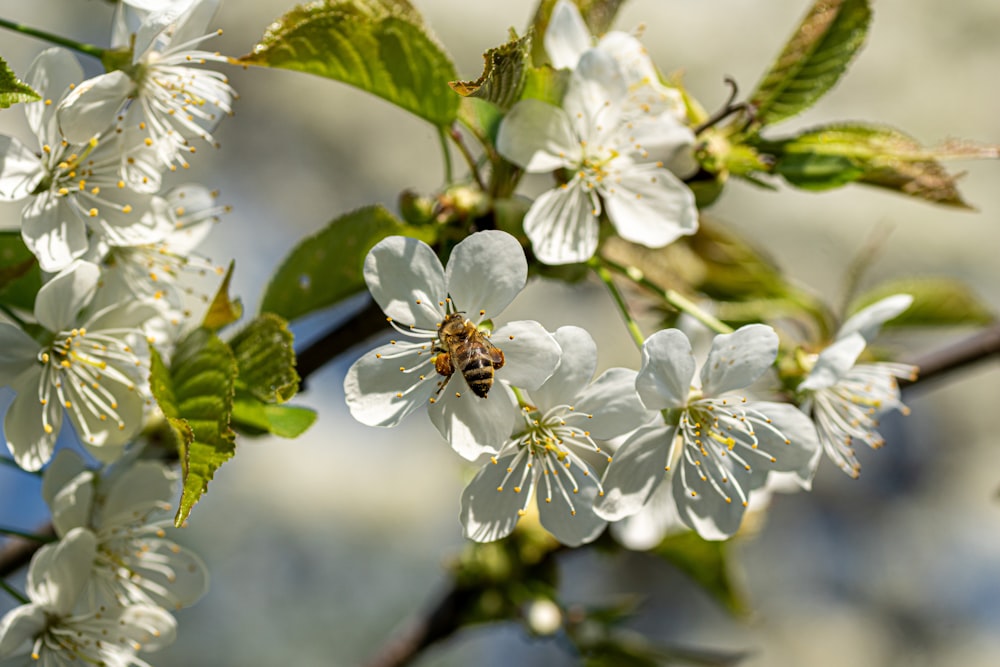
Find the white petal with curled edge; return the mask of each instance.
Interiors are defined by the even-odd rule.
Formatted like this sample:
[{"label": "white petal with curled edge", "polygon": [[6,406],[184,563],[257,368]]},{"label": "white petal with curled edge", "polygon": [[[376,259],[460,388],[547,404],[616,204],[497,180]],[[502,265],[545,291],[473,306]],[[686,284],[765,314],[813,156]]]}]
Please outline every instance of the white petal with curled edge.
[{"label": "white petal with curled edge", "polygon": [[641,509],[657,486],[664,480],[668,456],[676,431],[676,427],[657,424],[641,427],[621,445],[615,454],[603,480],[604,495],[595,502],[595,512],[608,521],[615,521],[636,513]]},{"label": "white petal with curled edge", "polygon": [[490,338],[491,342],[505,354],[505,365],[495,372],[495,378],[515,386],[534,391],[550,378],[560,363],[560,348],[554,337],[535,321],[527,320],[509,322],[495,331]]},{"label": "white petal with curled edge", "polygon": [[855,364],[858,358],[868,344],[861,334],[856,333],[840,338],[820,353],[817,358],[814,366],[807,377],[798,387],[799,391],[813,391],[828,388],[832,386],[843,379]]},{"label": "white petal with curled edge", "polygon": [[837,335],[838,339],[848,336],[857,332],[869,342],[874,338],[885,323],[906,311],[913,304],[913,296],[906,294],[896,294],[874,303],[851,316],[842,326]]},{"label": "white petal with curled edge", "polygon": [[34,60],[26,76],[26,82],[42,96],[42,101],[31,103],[25,106],[25,112],[30,129],[39,139],[40,146],[47,144],[55,149],[61,138],[56,120],[57,104],[70,87],[83,79],[83,69],[71,51],[60,47],[53,47],[42,52]]},{"label": "white petal with curled edge", "polygon": [[532,390],[531,396],[535,403],[543,412],[548,409],[563,404],[575,405],[577,397],[590,383],[596,369],[597,359],[597,346],[589,332],[579,327],[565,326],[559,328],[553,335],[561,350],[560,360],[556,371],[538,389]]},{"label": "white petal with curled edge", "polygon": [[94,503],[95,487],[95,473],[86,471],[79,474],[64,485],[55,496],[50,506],[52,513],[52,523],[57,535],[64,536],[76,528],[93,528],[91,521]]},{"label": "white petal with curled edge", "polygon": [[[39,384],[41,377],[41,366],[29,370],[17,378],[11,386],[18,393],[8,408],[4,423],[4,429],[8,448],[15,460],[21,468],[31,471],[39,470],[51,458],[55,442],[61,428],[63,409],[52,400],[46,405],[42,405],[38,396]],[[44,420],[47,416],[51,429],[48,433],[44,427]]]},{"label": "white petal with curled edge", "polygon": [[77,453],[70,449],[60,449],[45,470],[42,479],[42,496],[47,505],[51,508],[54,500],[59,491],[74,478],[81,473],[87,470],[83,460]]},{"label": "white petal with curled edge", "polygon": [[427,244],[412,238],[400,236],[390,236],[376,244],[367,255],[364,265],[364,277],[373,298],[387,316],[404,326],[413,325],[424,330],[436,330],[446,309],[438,302],[443,302],[447,295],[444,269],[435,253]]},{"label": "white petal with curled edge", "polygon": [[720,465],[718,458],[714,465],[706,465],[707,458],[702,458],[702,465],[695,465],[685,452],[678,464],[679,468],[674,474],[672,491],[681,519],[704,539],[717,541],[726,539],[737,532],[746,509],[738,492],[740,488],[749,497],[749,474],[730,457],[725,457]]},{"label": "white petal with curled edge", "polygon": [[104,528],[127,524],[135,519],[136,513],[144,514],[155,508],[169,504],[174,497],[179,474],[162,464],[150,461],[138,461],[113,480],[106,492],[106,497],[95,525],[99,528]]},{"label": "white petal with curled edge", "polygon": [[[556,476],[550,475],[537,483],[535,491],[541,524],[558,540],[568,546],[575,547],[592,541],[598,537],[607,525],[607,521],[596,514],[593,508],[594,501],[598,496],[598,484],[593,474],[587,475],[579,468],[564,469],[561,465]],[[570,469],[577,484],[577,492],[573,493],[573,482],[569,479]],[[547,503],[547,483],[551,485],[551,501]],[[565,496],[558,488],[557,480],[561,482],[566,492]]]},{"label": "white petal with curled edge", "polygon": [[636,379],[636,389],[643,403],[648,409],[655,410],[684,407],[687,403],[696,366],[690,342],[684,333],[676,329],[668,329],[656,332],[644,342],[642,352],[642,363]]},{"label": "white petal with curled edge", "polygon": [[456,372],[448,384],[428,410],[431,421],[456,452],[467,460],[473,461],[483,455],[496,453],[512,432],[518,411],[512,391],[503,383],[495,382],[487,397],[481,399],[471,391],[460,372]]},{"label": "white petal with curled edge", "polygon": [[115,70],[82,82],[69,92],[59,106],[57,116],[60,129],[67,140],[74,144],[84,144],[97,135],[104,133],[111,128],[119,111],[135,87],[135,82],[122,70]]},{"label": "white petal with curled edge", "polygon": [[509,305],[526,285],[528,267],[524,252],[517,240],[506,232],[490,230],[473,233],[455,246],[445,268],[445,283],[456,308],[465,312],[468,319],[477,322],[484,318],[493,318]]},{"label": "white petal with curled edge", "polygon": [[582,155],[579,139],[574,133],[572,121],[564,110],[536,99],[526,99],[515,104],[500,125],[497,137],[497,149],[500,154],[529,173],[543,173],[562,168],[569,168],[580,163]]},{"label": "white petal with curled edge", "polygon": [[0,134],[0,201],[15,201],[28,196],[38,184],[44,175],[44,168],[39,158],[21,142],[15,138]]},{"label": "white petal with curled edge", "polygon": [[[424,350],[414,343],[402,342],[395,345],[387,344],[366,353],[350,367],[344,381],[345,398],[350,412],[357,421],[370,426],[390,427],[399,424],[406,416],[425,405],[437,390],[438,380],[442,380],[430,362],[429,342]],[[412,368],[424,363],[420,370],[408,373],[399,371],[401,367]],[[405,354],[400,355],[400,346],[406,346]],[[414,373],[424,374],[424,380]]]},{"label": "white petal with curled edge", "polygon": [[649,422],[657,413],[645,408],[635,389],[637,373],[633,369],[613,368],[604,372],[591,384],[578,394],[574,407],[577,413],[593,415],[585,423],[573,422],[583,428],[590,431],[591,438],[606,440],[622,435],[642,424]]},{"label": "white petal with curled edge", "polygon": [[11,382],[32,365],[37,363],[37,357],[40,347],[38,343],[16,326],[0,321],[0,382],[5,383]]},{"label": "white petal with curled edge", "polygon": [[592,46],[593,38],[576,6],[567,0],[558,0],[551,12],[548,25],[545,30],[543,43],[553,67],[557,69],[571,69],[575,68],[582,54]]},{"label": "white petal with curled edge", "polygon": [[0,619],[0,660],[5,660],[13,656],[30,650],[30,645],[45,629],[48,625],[48,618],[45,610],[39,604],[26,604],[12,609]]},{"label": "white petal with curled edge", "polygon": [[717,396],[729,391],[748,387],[763,375],[772,365],[777,355],[779,339],[776,333],[770,326],[759,324],[753,324],[742,327],[733,333],[717,335],[714,339],[707,359],[701,370],[702,389],[705,396]]},{"label": "white petal with curled edge", "polygon": [[622,168],[618,181],[613,185],[603,185],[601,190],[609,218],[622,238],[649,247],[658,248],[669,244],[681,236],[694,234],[698,228],[698,215],[692,191],[670,172],[660,168],[644,168],[633,165]]},{"label": "white petal with curled edge", "polygon": [[[478,542],[491,542],[507,536],[513,531],[519,518],[519,512],[525,509],[532,497],[534,482],[530,471],[525,481],[526,487],[515,490],[523,475],[523,469],[530,457],[523,456],[517,468],[507,473],[516,455],[512,454],[484,465],[464,490],[461,497],[461,518],[464,536]],[[504,484],[505,477],[509,481]]]},{"label": "white petal with curled edge", "polygon": [[600,138],[618,127],[628,90],[620,68],[613,58],[602,51],[591,49],[583,54],[571,76],[563,102],[563,108],[576,129],[577,137],[591,144],[599,144]]},{"label": "white petal with curled edge", "polygon": [[65,615],[72,611],[80,594],[88,582],[97,550],[97,538],[91,531],[84,528],[74,528],[57,543],[43,546],[32,559],[27,578],[26,590],[30,599],[41,604],[54,614]]},{"label": "white petal with curled edge", "polygon": [[51,332],[58,332],[70,329],[77,323],[78,314],[94,295],[101,270],[93,263],[78,260],[67,267],[43,286],[38,293],[35,305],[35,315],[39,322]]},{"label": "white petal with curled edge", "polygon": [[539,261],[551,265],[573,264],[585,261],[594,255],[598,245],[599,227],[594,209],[595,203],[584,189],[581,180],[576,178],[565,186],[548,191],[539,196],[528,210],[523,222],[524,232],[531,241],[534,254]]},{"label": "white petal with curled edge", "polygon": [[[765,467],[772,473],[784,473],[784,479],[790,479],[803,489],[809,490],[822,454],[822,450],[816,429],[812,421],[795,406],[787,403],[763,402],[753,402],[752,408],[770,418],[774,431],[760,424],[755,429],[759,444],[759,449],[774,457],[775,461]],[[753,489],[763,485],[764,481],[758,478],[755,470],[755,478],[752,483]]]},{"label": "white petal with curled edge", "polygon": [[660,544],[665,537],[691,530],[680,518],[672,492],[673,482],[669,476],[652,494],[644,507],[637,513],[611,525],[611,530],[616,540],[626,547],[633,550],[649,550]]},{"label": "white petal with curled edge", "polygon": [[126,607],[122,610],[119,620],[119,630],[121,634],[128,637],[144,651],[157,651],[172,643],[176,637],[176,620],[171,614],[159,607],[151,605],[140,604]]},{"label": "white petal with curled edge", "polygon": [[[144,540],[143,544],[149,549],[138,554],[130,566],[141,573],[151,587],[163,592],[159,593],[147,587],[146,592],[156,603],[169,610],[192,605],[207,593],[209,585],[209,578],[207,566],[197,554],[169,540]],[[149,561],[149,567],[143,567],[143,561]],[[169,563],[168,567],[164,568],[163,563]]]},{"label": "white petal with curled edge", "polygon": [[89,247],[86,225],[78,216],[66,198],[57,197],[47,192],[38,196],[26,206],[22,214],[22,237],[26,245],[38,259],[40,267],[47,272],[58,272],[83,255]]}]

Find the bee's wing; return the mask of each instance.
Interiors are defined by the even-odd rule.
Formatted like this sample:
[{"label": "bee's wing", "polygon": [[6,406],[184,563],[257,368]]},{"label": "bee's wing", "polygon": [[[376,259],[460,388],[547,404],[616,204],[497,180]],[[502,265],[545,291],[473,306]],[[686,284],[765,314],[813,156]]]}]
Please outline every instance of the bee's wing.
[{"label": "bee's wing", "polygon": [[505,360],[504,353],[490,341],[487,337],[483,336],[482,340],[484,348],[491,360],[494,369],[499,369],[504,366]]}]

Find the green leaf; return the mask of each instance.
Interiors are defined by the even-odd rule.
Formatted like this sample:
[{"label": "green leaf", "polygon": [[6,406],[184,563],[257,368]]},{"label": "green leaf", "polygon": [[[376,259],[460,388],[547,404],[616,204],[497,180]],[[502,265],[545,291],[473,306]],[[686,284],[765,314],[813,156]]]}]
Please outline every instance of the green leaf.
[{"label": "green leaf", "polygon": [[[574,0],[592,35],[601,35],[609,30],[620,8],[626,0]],[[552,12],[557,0],[540,0],[531,24],[531,34],[536,36],[535,42],[532,48],[532,59],[537,64],[544,64],[549,62],[542,37],[547,29]]]},{"label": "green leaf", "polygon": [[217,331],[241,318],[243,310],[242,305],[239,299],[232,299],[229,294],[229,288],[236,261],[232,261],[222,282],[203,320],[202,326],[212,331]]},{"label": "green leaf", "polygon": [[449,89],[448,84],[457,78],[455,68],[448,55],[425,28],[418,12],[405,0],[329,0],[298,6],[273,23],[251,53],[239,59],[247,64],[300,71],[343,82],[378,96],[438,126],[447,126],[456,118],[460,98]]},{"label": "green leaf", "polygon": [[755,110],[755,125],[762,126],[772,124],[797,114],[811,106],[837,82],[864,42],[871,16],[868,0],[816,0],[780,55],[749,98]]},{"label": "green leaf", "polygon": [[262,299],[261,311],[274,313],[290,321],[314,311],[334,304],[345,298],[366,289],[362,274],[365,255],[378,242],[389,235],[406,235],[432,243],[435,228],[405,225],[382,206],[370,206],[347,214],[336,219],[314,236],[306,238],[292,251],[272,278]]},{"label": "green leaf", "polygon": [[492,103],[505,110],[510,108],[519,98],[530,64],[531,36],[527,35],[519,38],[512,33],[511,40],[501,46],[490,49],[483,54],[485,64],[483,74],[476,81],[456,81],[449,83],[455,91],[464,97],[476,97]]},{"label": "green leaf", "polygon": [[284,403],[296,394],[300,379],[295,369],[295,357],[292,333],[288,330],[286,321],[272,313],[265,313],[259,316],[233,338],[229,343],[235,357],[239,371],[237,386],[263,403]]},{"label": "green leaf", "polygon": [[32,88],[20,80],[10,68],[4,59],[0,56],[0,108],[7,108],[14,104],[31,102],[40,100],[41,96]]},{"label": "green leaf", "polygon": [[748,609],[743,592],[737,589],[730,574],[727,556],[727,541],[706,541],[692,531],[665,538],[652,552],[661,557],[689,576],[714,598],[732,613],[741,614],[746,613]]},{"label": "green leaf", "polygon": [[907,293],[914,297],[914,303],[900,315],[886,323],[883,327],[973,325],[987,324],[995,321],[996,317],[991,308],[960,280],[943,277],[920,277],[895,280],[884,283],[858,297],[851,305],[849,312],[855,312],[893,294]]},{"label": "green leaf", "polygon": [[29,311],[33,310],[35,297],[42,284],[40,268],[35,257],[25,245],[19,232],[0,232],[0,304]]},{"label": "green leaf", "polygon": [[232,420],[232,427],[248,435],[258,435],[269,433],[284,438],[295,438],[302,434],[315,422],[317,415],[314,410],[298,406],[276,405],[264,403],[249,395],[238,393],[234,401]]},{"label": "green leaf", "polygon": [[947,173],[939,159],[997,158],[997,148],[993,146],[980,146],[968,143],[952,142],[936,148],[927,148],[908,135],[891,127],[873,124],[852,123],[827,125],[806,130],[789,139],[762,143],[761,148],[775,156],[773,171],[786,179],[790,184],[807,189],[824,189],[838,187],[850,182],[857,182],[884,188],[939,204],[968,208],[957,189],[955,178]]},{"label": "green leaf", "polygon": [[174,522],[179,527],[186,521],[193,507],[205,492],[217,469],[235,454],[235,435],[230,428],[237,364],[232,352],[227,345],[207,329],[196,329],[176,346],[169,371],[154,349],[152,353],[150,382],[153,394],[170,425],[178,448],[183,478],[182,496]]}]

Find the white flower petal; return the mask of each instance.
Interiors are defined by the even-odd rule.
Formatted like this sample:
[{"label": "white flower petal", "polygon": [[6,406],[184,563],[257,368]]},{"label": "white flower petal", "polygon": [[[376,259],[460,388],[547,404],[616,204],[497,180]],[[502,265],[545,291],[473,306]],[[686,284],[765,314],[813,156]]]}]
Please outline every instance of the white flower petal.
[{"label": "white flower petal", "polygon": [[[768,466],[770,473],[788,473],[801,488],[809,490],[822,453],[816,429],[811,420],[793,405],[787,403],[753,402],[753,409],[767,416],[775,430],[758,426],[755,431],[759,441],[759,450],[774,457],[775,461]],[[756,488],[763,483],[756,481],[751,484]]]},{"label": "white flower petal", "polygon": [[528,99],[517,102],[501,122],[497,137],[497,150],[505,158],[530,173],[544,173],[571,166],[579,161],[581,149],[578,139],[573,130],[573,125],[567,113],[562,109],[535,99]]},{"label": "white flower petal", "polygon": [[660,81],[660,76],[652,62],[645,46],[630,33],[619,31],[612,31],[602,36],[596,48],[611,56],[618,64],[625,80],[629,84],[630,100],[629,106],[635,109],[636,114],[655,114],[667,111],[676,118],[683,118],[685,114],[683,97],[677,89],[664,86]]},{"label": "white flower petal", "polygon": [[218,206],[211,190],[199,184],[185,184],[171,189],[165,196],[168,206],[174,211],[179,223],[183,223],[182,227],[171,231],[164,240],[170,251],[179,255],[187,255],[206,238],[217,220],[214,214],[218,212]]},{"label": "white flower petal", "polygon": [[[664,168],[622,167],[618,181],[612,185],[604,185],[601,190],[609,218],[622,238],[653,248],[666,246],[681,236],[694,234],[698,227],[698,213],[692,191],[675,176]],[[625,158],[619,158],[618,162],[623,162]]]},{"label": "white flower petal", "polygon": [[696,365],[690,342],[684,333],[676,329],[668,329],[656,332],[645,341],[642,351],[642,364],[636,379],[636,389],[643,403],[648,409],[655,410],[682,407],[687,404]]},{"label": "white flower petal", "polygon": [[95,494],[95,473],[86,470],[70,480],[56,493],[50,506],[52,514],[52,523],[57,535],[64,536],[76,528],[91,528],[92,512]]},{"label": "white flower petal", "polygon": [[[51,458],[55,443],[62,424],[62,407],[51,402],[43,407],[38,396],[39,384],[41,377],[41,367],[39,366],[18,377],[12,385],[17,394],[8,408],[4,424],[4,430],[8,448],[15,460],[21,468],[31,471],[39,470]],[[44,426],[46,421],[51,428],[47,431]]]},{"label": "white flower petal", "polygon": [[99,522],[95,525],[100,528],[121,524],[126,524],[134,519],[136,512],[146,513],[151,509],[171,502],[175,494],[178,478],[178,474],[165,465],[151,461],[139,461],[129,466],[119,475],[115,477],[107,490],[105,499],[102,505]]},{"label": "white flower petal", "polygon": [[45,469],[42,480],[42,497],[50,509],[56,496],[62,488],[81,473],[87,470],[83,460],[76,452],[70,449],[61,449],[53,458],[49,465]]},{"label": "white flower petal", "polygon": [[814,366],[807,377],[798,387],[798,391],[814,391],[831,387],[845,377],[854,365],[866,346],[866,340],[860,333],[856,332],[847,336],[841,337],[818,355]]},{"label": "white flower petal", "polygon": [[657,424],[641,427],[625,441],[615,454],[603,480],[604,495],[596,501],[595,510],[598,515],[609,521],[615,521],[636,513],[642,508],[654,490],[664,479],[669,451],[676,432],[676,427]]},{"label": "white flower petal", "polygon": [[512,385],[532,391],[540,387],[555,371],[559,364],[560,348],[554,337],[535,321],[528,320],[509,322],[495,331],[489,340],[505,354],[505,365],[496,371],[496,378]]},{"label": "white flower petal", "polygon": [[495,382],[487,398],[480,398],[473,393],[460,373],[456,372],[448,384],[428,410],[431,421],[458,454],[470,461],[478,458],[482,455],[496,453],[512,432],[518,411],[513,393],[504,383]]},{"label": "white flower petal", "polygon": [[[464,536],[478,542],[491,542],[507,536],[513,531],[519,519],[519,512],[523,511],[532,497],[534,484],[533,474],[529,472],[527,479],[527,487],[513,490],[522,478],[523,467],[529,459],[523,455],[517,468],[508,473],[508,469],[515,458],[513,454],[484,465],[461,494],[461,517]],[[505,478],[509,478],[508,483],[504,484]]]},{"label": "white flower petal", "polygon": [[877,334],[886,321],[891,320],[904,312],[912,305],[913,297],[907,294],[897,294],[885,298],[865,308],[851,316],[842,326],[838,332],[837,338],[840,339],[858,332],[869,343]]},{"label": "white flower petal", "polygon": [[588,194],[579,178],[575,178],[563,188],[558,188],[545,192],[535,200],[525,216],[523,223],[524,232],[531,241],[534,254],[539,261],[551,265],[571,264],[585,261],[594,255],[598,245],[599,227],[594,209],[595,203]]},{"label": "white flower petal", "polygon": [[119,618],[119,625],[122,634],[130,639],[134,645],[140,645],[143,651],[157,651],[172,643],[176,637],[176,619],[164,609],[151,605],[140,604],[129,606],[123,609]]},{"label": "white flower petal", "polygon": [[777,334],[770,326],[759,324],[753,324],[742,327],[731,334],[720,334],[714,338],[710,352],[701,372],[702,389],[705,396],[718,396],[726,392],[744,388],[752,384],[771,367],[777,355],[779,340]]},{"label": "white flower petal", "polygon": [[[550,475],[537,483],[535,489],[539,511],[540,520],[544,528],[563,544],[574,547],[590,542],[597,538],[605,528],[607,521],[594,512],[593,505],[599,491],[598,483],[593,474],[585,474],[578,466],[567,469],[559,467],[557,477]],[[546,500],[547,493],[546,488],[547,483],[552,486],[550,501]],[[565,494],[558,488],[557,481],[562,483]],[[573,493],[573,480],[577,483],[577,492]],[[571,473],[573,479],[569,479]]]},{"label": "white flower petal", "polygon": [[45,629],[48,625],[48,619],[45,609],[37,604],[26,604],[15,608],[6,613],[0,621],[0,660],[6,660],[15,655],[30,651],[30,645]]},{"label": "white flower petal", "polygon": [[617,541],[627,548],[634,550],[649,550],[660,544],[665,537],[690,530],[681,519],[672,493],[673,483],[669,477],[656,488],[645,505],[639,512],[611,525],[611,531]]},{"label": "white flower petal", "polygon": [[415,239],[399,236],[391,236],[377,243],[367,255],[364,266],[364,277],[372,296],[386,315],[405,326],[413,325],[421,329],[436,330],[444,312],[444,306],[439,304],[447,295],[444,269],[433,250],[426,244]]},{"label": "white flower petal", "polygon": [[621,120],[622,108],[629,92],[620,68],[615,60],[609,55],[596,49],[591,49],[584,52],[571,75],[563,101],[563,108],[573,124],[580,139],[586,139],[591,142],[616,128]]},{"label": "white flower petal", "polygon": [[591,47],[593,40],[592,36],[575,4],[566,0],[558,0],[551,12],[548,25],[545,30],[543,43],[553,67],[557,69],[571,69],[575,68],[582,54]]},{"label": "white flower petal", "polygon": [[26,82],[42,96],[43,100],[26,105],[25,112],[30,129],[39,139],[41,144],[48,144],[55,149],[60,139],[56,118],[57,104],[70,87],[83,79],[83,70],[76,58],[69,50],[59,47],[53,47],[42,52],[35,58],[25,78]]},{"label": "white flower petal", "polygon": [[111,128],[119,111],[135,88],[135,84],[127,74],[119,69],[82,82],[76,86],[60,103],[57,113],[57,117],[60,129],[67,140],[74,144],[84,144],[97,135],[104,133]]},{"label": "white flower petal", "polygon": [[574,407],[577,412],[594,415],[583,426],[589,430],[592,438],[607,440],[624,434],[640,425],[650,421],[657,414],[645,408],[635,389],[637,373],[633,369],[613,368],[604,372],[591,384],[578,394]]},{"label": "white flower petal", "polygon": [[31,600],[45,606],[47,610],[56,615],[66,615],[72,611],[80,594],[88,582],[97,550],[97,538],[92,532],[84,528],[75,528],[57,543],[43,546],[33,557],[28,572],[26,591]]},{"label": "white flower petal", "polygon": [[468,319],[478,322],[485,318],[493,318],[509,305],[526,284],[528,267],[523,250],[515,238],[506,232],[489,230],[474,233],[456,245],[449,258],[445,272],[445,282],[449,295],[458,309],[465,312]]},{"label": "white flower petal", "polygon": [[0,382],[7,383],[12,381],[31,366],[37,363],[37,357],[40,347],[37,342],[17,327],[11,324],[0,322]]},{"label": "white flower petal", "polygon": [[22,237],[28,247],[38,259],[42,270],[48,272],[57,272],[69,265],[73,260],[83,255],[89,247],[86,225],[74,212],[66,198],[54,196],[47,192],[41,194],[28,204],[22,214]]},{"label": "white flower petal", "polygon": [[179,18],[188,9],[187,4],[181,3],[174,4],[152,13],[144,17],[135,36],[133,63],[137,63],[146,57],[149,52],[156,47],[158,39],[172,24],[176,24]]},{"label": "white flower petal", "polygon": [[564,403],[575,404],[575,398],[583,389],[588,387],[596,369],[597,357],[597,346],[589,332],[579,327],[565,326],[559,328],[553,335],[561,350],[560,362],[555,372],[537,389],[532,390],[531,396],[535,403],[543,412],[548,409]]},{"label": "white flower petal", "polygon": [[632,153],[638,161],[650,163],[662,162],[664,167],[673,174],[683,178],[693,175],[699,169],[699,164],[694,155],[694,147],[696,143],[696,137],[691,129],[670,112],[665,112],[655,116],[646,114],[635,120],[627,127],[629,142],[642,148]]},{"label": "white flower petal", "polygon": [[184,14],[180,19],[171,37],[171,46],[185,43],[203,36],[209,32],[208,27],[216,13],[219,5],[219,0],[195,0],[189,2]]},{"label": "white flower petal", "polygon": [[[736,533],[747,508],[739,493],[741,489],[748,500],[750,473],[746,471],[730,457],[712,459],[698,455],[686,456],[697,446],[685,444],[686,453],[678,463],[679,468],[673,476],[673,497],[682,520],[706,540],[724,540]],[[693,461],[700,461],[702,465],[696,465]]]},{"label": "white flower petal", "polygon": [[[396,345],[388,344],[366,353],[351,366],[345,378],[344,387],[347,405],[353,417],[365,425],[390,427],[398,424],[409,414],[428,403],[428,399],[435,395],[440,378],[430,360],[430,342],[422,349],[413,343],[401,342]],[[402,372],[399,368],[408,368],[411,372]],[[419,375],[425,375],[425,380],[419,380]]]},{"label": "white flower petal", "polygon": [[73,328],[77,321],[78,314],[91,299],[96,289],[101,270],[92,262],[76,261],[50,280],[39,290],[35,304],[35,316],[42,325],[51,332],[57,332]]},{"label": "white flower petal", "polygon": [[15,201],[28,196],[38,184],[44,175],[44,168],[39,158],[21,142],[15,138],[0,134],[0,201]]}]

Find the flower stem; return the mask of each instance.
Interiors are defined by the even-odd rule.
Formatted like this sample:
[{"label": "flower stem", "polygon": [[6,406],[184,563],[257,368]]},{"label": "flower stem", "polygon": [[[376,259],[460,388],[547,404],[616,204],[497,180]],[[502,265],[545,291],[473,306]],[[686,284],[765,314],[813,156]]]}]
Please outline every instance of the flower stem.
[{"label": "flower stem", "polygon": [[639,326],[632,315],[630,310],[621,293],[615,284],[610,273],[599,258],[595,257],[588,262],[588,264],[598,277],[606,286],[619,309],[625,322],[626,327],[633,339],[637,347],[641,350],[644,343],[645,339]]},{"label": "flower stem", "polygon": [[470,174],[482,191],[486,192],[486,187],[479,173],[477,161],[463,141],[460,131],[453,125],[448,134],[453,141],[469,167]]},{"label": "flower stem", "polygon": [[602,265],[629,279],[636,284],[655,293],[676,310],[688,314],[716,333],[721,334],[732,333],[733,329],[701,308],[678,292],[672,289],[663,289],[645,277],[640,269],[633,267],[627,267],[607,259],[601,258],[596,260]]},{"label": "flower stem", "polygon": [[83,43],[57,35],[22,24],[0,18],[0,27],[42,39],[51,43],[67,47],[82,53],[101,59],[103,58],[106,50],[95,45]]},{"label": "flower stem", "polygon": [[446,185],[451,185],[453,181],[453,169],[452,158],[448,142],[448,131],[443,127],[439,127],[439,137],[443,159]]},{"label": "flower stem", "polygon": [[0,578],[0,586],[11,596],[17,600],[22,604],[30,604],[30,600],[26,596],[15,589],[4,580]]},{"label": "flower stem", "polygon": [[17,530],[0,526],[0,534],[17,537],[32,541],[43,543],[47,543],[55,541],[56,537],[42,536]]}]

